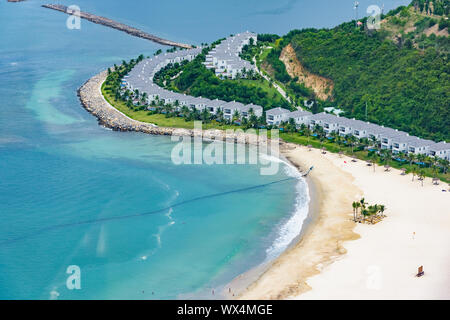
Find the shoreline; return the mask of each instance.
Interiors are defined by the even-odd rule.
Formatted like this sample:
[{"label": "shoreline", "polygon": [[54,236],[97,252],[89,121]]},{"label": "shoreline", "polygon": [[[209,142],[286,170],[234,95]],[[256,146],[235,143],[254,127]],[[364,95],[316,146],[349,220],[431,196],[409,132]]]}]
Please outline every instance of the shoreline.
[{"label": "shoreline", "polygon": [[[78,89],[77,93],[82,105],[86,110],[97,118],[99,125],[109,128],[115,131],[133,131],[156,135],[174,135],[194,137],[198,135],[193,129],[159,127],[153,124],[141,122],[130,118],[109,104],[101,93],[101,87],[107,76],[107,71],[105,70],[89,79]],[[265,262],[249,270],[235,278],[231,283],[224,285],[222,292],[223,296],[228,299],[234,299],[240,296],[244,291],[273,266],[286,252],[291,250],[297,246],[315,226],[319,216],[319,209],[320,205],[319,200],[322,197],[321,190],[317,185],[316,179],[309,177],[303,177],[307,185],[309,195],[308,212],[306,217],[303,221],[302,227],[300,231],[286,248],[275,258]],[[297,146],[280,140],[280,156],[299,173],[301,174],[302,170],[311,167],[295,161],[294,161],[287,151],[289,149]],[[221,140],[225,140],[225,131],[215,129],[203,131],[203,140],[211,141],[208,136]],[[238,142],[248,144],[253,144],[252,135],[246,134],[236,134],[234,138]],[[237,295],[233,296],[225,291],[231,286]]]},{"label": "shoreline", "polygon": [[[411,175],[400,175],[401,171],[394,169],[387,173],[377,165],[375,172],[359,159],[354,164],[351,158],[315,149],[309,151],[307,147],[280,141],[280,155],[299,170],[315,167],[306,178],[310,195],[310,208],[298,237],[274,260],[254,268],[237,277],[224,287],[224,294],[226,298],[247,300],[288,299],[359,299],[363,298],[396,299],[436,296],[450,298],[450,279],[446,267],[450,268],[450,255],[441,243],[450,243],[448,228],[450,224],[450,215],[445,216],[446,208],[450,207],[448,192],[439,192],[441,188],[432,185],[430,178],[425,178],[425,188],[416,183],[411,187]],[[169,135],[201,137],[205,140],[226,140],[225,131],[212,129],[201,132],[191,129],[167,128],[133,120],[109,104],[101,93],[101,86],[108,73],[104,71],[90,79],[77,91],[84,108],[98,119],[99,124],[116,131],[134,131],[157,135]],[[363,197],[371,203],[386,204],[388,217],[376,225],[357,224],[353,222],[352,203]],[[383,290],[367,290],[370,267],[382,265],[390,280]],[[429,276],[431,280],[420,279],[427,285],[427,291],[416,292],[414,273],[419,265],[424,262],[436,274]],[[424,229],[427,236],[421,240],[425,243],[417,251],[411,250],[410,238],[413,231]],[[235,143],[254,144],[254,134],[234,134]],[[231,297],[225,292],[231,284],[235,296]],[[424,213],[434,216],[432,222],[424,219]],[[398,261],[398,257],[404,256],[405,251],[411,256],[404,257],[405,261]],[[405,288],[401,294],[397,292],[400,285]],[[433,259],[438,251],[437,265]],[[414,263],[405,264],[410,261],[414,256]]]},{"label": "shoreline", "polygon": [[[319,150],[314,149],[310,151],[305,147],[285,142],[281,152],[290,162],[300,170],[312,165],[316,166],[307,178],[311,196],[308,217],[310,219],[309,223],[305,223],[298,238],[255,280],[236,297],[242,300],[272,300],[287,299],[293,296],[299,295],[312,289],[307,282],[310,277],[320,274],[322,269],[336,261],[346,253],[343,243],[352,240],[358,239],[359,235],[353,231],[356,225],[351,220],[352,216],[351,205],[353,198],[361,194],[361,190],[355,187],[350,176],[335,168],[329,163]],[[335,191],[334,186],[329,184],[330,180],[340,182],[340,189]]]},{"label": "shoreline", "polygon": [[[307,215],[303,221],[300,231],[292,240],[286,248],[277,256],[256,266],[237,276],[223,287],[222,293],[225,299],[229,300],[242,299],[243,294],[253,285],[269,270],[273,267],[274,263],[288,251],[293,249],[305,236],[310,229],[314,229],[316,223],[319,215],[319,200],[322,195],[321,195],[314,182],[308,177],[302,177],[307,185],[309,201],[308,202]],[[302,168],[297,164],[293,162],[284,156],[282,151],[280,151],[280,155],[292,166],[299,172],[302,172]]]}]

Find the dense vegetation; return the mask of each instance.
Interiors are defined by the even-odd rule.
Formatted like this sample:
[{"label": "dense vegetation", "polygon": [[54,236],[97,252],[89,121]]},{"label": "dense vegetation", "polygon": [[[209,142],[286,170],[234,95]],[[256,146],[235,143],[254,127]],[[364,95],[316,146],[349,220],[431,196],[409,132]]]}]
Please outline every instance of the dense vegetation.
[{"label": "dense vegetation", "polygon": [[413,0],[411,4],[413,6],[417,8],[422,12],[426,13],[431,11],[433,14],[437,15],[442,16],[446,15],[447,17],[449,15],[450,5],[450,1],[448,0]]},{"label": "dense vegetation", "polygon": [[336,106],[343,107],[349,116],[365,119],[366,107],[367,102],[367,120],[406,131],[414,135],[441,140],[450,140],[450,83],[448,54],[440,54],[433,48],[429,48],[422,52],[406,47],[400,48],[390,41],[381,41],[375,36],[368,36],[364,31],[352,30],[353,26],[342,26],[336,29],[302,33],[293,38],[292,44],[299,58],[310,71],[332,79],[335,85],[333,95]]},{"label": "dense vegetation", "polygon": [[[277,67],[280,61],[274,62],[282,48],[290,42],[294,48],[298,58],[309,71],[334,80],[333,101],[327,101],[326,104],[344,109],[347,117],[354,117],[406,131],[413,135],[438,141],[450,139],[450,87],[449,42],[448,37],[439,37],[434,34],[428,36],[421,31],[439,22],[435,18],[427,17],[420,13],[414,13],[413,7],[400,7],[383,17],[387,22],[381,30],[366,30],[363,26],[355,28],[355,20],[332,29],[312,29],[296,30],[283,37],[279,46],[269,54],[267,60],[276,71],[275,76],[282,77],[282,68]],[[415,29],[408,34],[402,32],[399,37],[393,36],[399,29],[391,29],[393,18],[405,21],[414,19]],[[426,1],[420,1],[425,5]]]}]

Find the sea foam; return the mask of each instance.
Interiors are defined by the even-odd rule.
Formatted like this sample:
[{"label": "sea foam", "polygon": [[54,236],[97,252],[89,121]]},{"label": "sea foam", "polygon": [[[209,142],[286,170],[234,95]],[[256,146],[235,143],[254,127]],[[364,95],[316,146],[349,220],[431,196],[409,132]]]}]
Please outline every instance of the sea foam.
[{"label": "sea foam", "polygon": [[298,170],[288,162],[279,159],[284,165],[284,170],[287,175],[298,179],[296,186],[296,198],[293,212],[290,217],[279,224],[277,235],[271,246],[266,251],[266,260],[270,260],[275,258],[283,252],[301,232],[304,222],[308,215],[308,211],[310,198],[309,193],[309,189],[306,181]]}]

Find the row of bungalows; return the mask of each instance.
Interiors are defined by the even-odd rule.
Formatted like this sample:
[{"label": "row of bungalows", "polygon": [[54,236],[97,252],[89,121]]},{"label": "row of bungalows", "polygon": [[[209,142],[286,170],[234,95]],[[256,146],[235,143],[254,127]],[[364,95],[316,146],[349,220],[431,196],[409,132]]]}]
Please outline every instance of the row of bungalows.
[{"label": "row of bungalows", "polygon": [[[374,141],[379,141],[382,149],[392,150],[393,153],[403,153],[424,154],[443,159],[450,160],[450,143],[442,142],[437,143],[412,136],[405,132],[363,121],[341,117],[332,114],[324,113],[313,114],[306,111],[292,111],[281,108],[274,108],[266,112],[266,124],[274,126],[278,126],[293,119],[297,126],[306,125],[312,130],[317,125],[323,128],[324,132],[328,135],[335,131],[342,136],[352,135],[360,139],[365,138]],[[249,118],[252,112],[257,117],[263,116],[263,107],[250,104],[246,105],[235,101],[228,102],[220,100],[215,100],[199,97],[194,97],[170,91],[160,87],[153,82],[155,74],[170,63],[178,63],[186,60],[191,61],[201,52],[202,48],[197,48],[159,55],[153,58],[144,60],[137,64],[133,70],[124,78],[122,84],[131,91],[138,90],[141,94],[145,92],[147,96],[147,103],[157,101],[172,105],[179,110],[184,106],[200,111],[207,110],[212,114],[217,114],[219,110],[223,111],[224,118],[231,121],[237,111],[240,119]]]},{"label": "row of bungalows", "polygon": [[279,126],[282,122],[287,122],[293,119],[297,126],[306,125],[312,130],[317,126],[321,127],[327,135],[335,132],[342,136],[347,136],[352,135],[359,139],[366,138],[372,141],[378,141],[383,149],[391,150],[394,153],[402,153],[423,154],[443,159],[450,160],[450,143],[442,142],[436,143],[433,141],[411,136],[408,133],[394,129],[359,120],[336,116],[332,114],[324,113],[313,114],[306,111],[291,111],[281,108],[276,108],[266,111],[266,123],[269,125]]},{"label": "row of bungalows", "polygon": [[248,31],[241,33],[229,37],[224,40],[209,52],[206,56],[205,66],[210,69],[214,69],[217,76],[222,77],[228,77],[234,79],[245,71],[253,70],[256,71],[256,67],[249,62],[241,59],[239,56],[244,46],[250,44],[252,38],[255,44],[257,41],[257,35]]},{"label": "row of bungalows", "polygon": [[[263,113],[263,107],[251,104],[245,104],[234,101],[228,102],[217,99],[213,100],[201,97],[195,97],[167,90],[155,84],[153,80],[157,72],[169,64],[179,63],[185,60],[192,61],[201,51],[200,47],[199,49],[194,49],[178,51],[171,53],[162,54],[155,57],[144,60],[137,64],[129,74],[124,77],[123,83],[126,88],[132,91],[138,90],[140,94],[146,93],[147,104],[152,104],[156,102],[160,104],[169,104],[180,110],[185,106],[192,110],[202,111],[206,109],[212,114],[216,114],[219,110],[223,111],[225,119],[232,120],[237,110],[240,119],[245,118],[249,118],[252,112],[256,117],[261,117]],[[149,109],[154,109],[154,107],[149,107]]]}]

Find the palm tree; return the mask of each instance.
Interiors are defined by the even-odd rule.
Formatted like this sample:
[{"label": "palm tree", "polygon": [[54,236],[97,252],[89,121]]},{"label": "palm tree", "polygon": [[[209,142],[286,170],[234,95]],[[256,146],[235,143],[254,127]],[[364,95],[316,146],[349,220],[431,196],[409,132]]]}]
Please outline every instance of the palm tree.
[{"label": "palm tree", "polygon": [[220,108],[219,107],[216,113],[216,118],[220,121],[222,122],[224,118],[224,114],[222,109]]},{"label": "palm tree", "polygon": [[203,123],[208,123],[210,119],[210,113],[205,107],[201,113],[201,119]]},{"label": "palm tree", "polygon": [[361,203],[357,201],[356,204],[356,215],[358,218],[358,211],[361,207]]},{"label": "palm tree", "polygon": [[424,185],[425,173],[423,169],[419,170],[419,175],[418,173],[419,179],[420,181],[421,179],[421,184],[423,188]]},{"label": "palm tree", "polygon": [[239,120],[240,118],[240,114],[238,110],[235,110],[232,117],[232,121],[234,122]]},{"label": "palm tree", "polygon": [[426,155],[422,154],[418,154],[417,157],[417,159],[420,164],[421,166],[423,162],[424,163],[425,163]]},{"label": "palm tree", "polygon": [[300,126],[300,128],[299,128],[302,134],[304,135],[305,133],[305,131],[307,128],[306,124],[302,123]]},{"label": "palm tree", "polygon": [[370,140],[372,143],[374,148],[378,151],[379,149],[379,144],[377,138],[375,136],[371,136],[370,139]]},{"label": "palm tree", "polygon": [[365,209],[362,209],[361,214],[362,212],[363,218],[363,224],[365,221],[366,216],[369,216],[369,210]]},{"label": "palm tree", "polygon": [[386,210],[385,205],[379,205],[378,208],[379,213],[380,211],[382,218],[384,215],[384,211]]},{"label": "palm tree", "polygon": [[366,204],[368,203],[365,202],[365,198],[361,198],[361,200],[359,202],[361,208],[364,209],[366,208]]},{"label": "palm tree", "polygon": [[353,210],[354,222],[356,222],[356,217],[358,205],[358,202],[354,201],[352,204]]},{"label": "palm tree", "polygon": [[449,161],[445,159],[438,159],[438,162],[441,167],[442,167],[442,170],[445,176],[446,172],[447,173],[449,165]]},{"label": "palm tree", "polygon": [[334,131],[330,133],[330,137],[334,139],[332,140],[335,142],[337,142],[337,137],[339,137],[339,133],[335,131]]},{"label": "palm tree", "polygon": [[409,162],[409,165],[412,166],[412,164],[415,159],[416,158],[414,153],[408,153],[406,157],[406,158]]},{"label": "palm tree", "polygon": [[373,220],[374,216],[378,213],[378,207],[377,205],[373,205],[368,207],[368,214],[371,218],[371,222],[373,225]]},{"label": "palm tree", "polygon": [[258,119],[256,115],[252,114],[251,114],[249,118],[249,121],[250,125],[252,128],[256,128],[258,125]]},{"label": "palm tree", "polygon": [[349,142],[351,146],[351,151],[353,156],[354,151],[354,147],[357,141],[356,137],[352,135],[348,135],[347,138],[347,139]]},{"label": "palm tree", "polygon": [[414,178],[415,176],[418,172],[418,167],[414,165],[413,165],[411,169],[412,177],[412,181],[414,181]]},{"label": "palm tree", "polygon": [[166,118],[170,117],[170,116],[173,111],[173,106],[170,104],[165,104],[163,107],[164,112],[165,110],[165,116]]},{"label": "palm tree", "polygon": [[309,145],[309,142],[311,134],[311,130],[306,126],[305,130],[303,131],[305,136],[307,137],[307,142]]},{"label": "palm tree", "polygon": [[365,151],[368,148],[369,144],[370,143],[368,138],[362,138],[360,139],[359,140],[359,144],[363,146],[364,148]]},{"label": "palm tree", "polygon": [[384,149],[386,150],[382,150],[382,156],[383,156],[386,169],[389,169],[389,164],[392,157],[392,151],[388,149]]},{"label": "palm tree", "polygon": [[181,113],[185,119],[187,121],[188,121],[187,119],[189,116],[190,111],[188,107],[187,106],[183,106],[181,109]]}]

